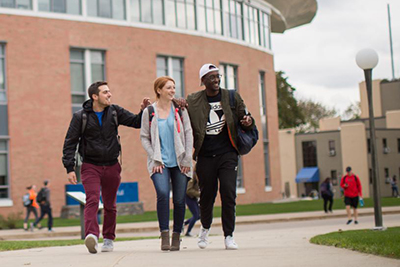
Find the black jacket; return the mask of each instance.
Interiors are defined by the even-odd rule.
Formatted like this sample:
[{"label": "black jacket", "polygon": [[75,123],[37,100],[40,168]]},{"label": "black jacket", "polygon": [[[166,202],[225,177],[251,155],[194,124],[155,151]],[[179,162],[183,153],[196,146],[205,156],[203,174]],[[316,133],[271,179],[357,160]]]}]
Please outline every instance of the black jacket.
[{"label": "black jacket", "polygon": [[[74,171],[75,163],[75,153],[78,143],[80,143],[79,150],[79,154],[83,157],[83,161],[89,163],[102,166],[108,166],[117,163],[120,150],[120,145],[117,136],[118,135],[118,125],[121,125],[137,128],[141,128],[141,120],[142,112],[136,115],[128,111],[117,105],[112,105],[104,109],[102,120],[102,126],[100,126],[98,118],[92,108],[92,100],[88,100],[83,103],[83,109],[74,113],[64,142],[62,162],[68,173]],[[81,139],[82,115],[84,111],[87,115],[87,123]],[[117,126],[115,120],[112,113],[114,109],[117,113]]]}]

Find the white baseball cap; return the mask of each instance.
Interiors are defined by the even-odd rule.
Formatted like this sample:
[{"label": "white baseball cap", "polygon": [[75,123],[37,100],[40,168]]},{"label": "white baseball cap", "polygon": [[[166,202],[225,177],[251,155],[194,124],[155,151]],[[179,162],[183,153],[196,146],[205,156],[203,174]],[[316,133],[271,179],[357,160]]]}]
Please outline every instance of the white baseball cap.
[{"label": "white baseball cap", "polygon": [[204,64],[200,69],[199,74],[200,81],[200,85],[204,85],[203,84],[201,80],[205,75],[211,72],[215,71],[219,71],[219,70],[214,64],[206,63],[208,64]]}]

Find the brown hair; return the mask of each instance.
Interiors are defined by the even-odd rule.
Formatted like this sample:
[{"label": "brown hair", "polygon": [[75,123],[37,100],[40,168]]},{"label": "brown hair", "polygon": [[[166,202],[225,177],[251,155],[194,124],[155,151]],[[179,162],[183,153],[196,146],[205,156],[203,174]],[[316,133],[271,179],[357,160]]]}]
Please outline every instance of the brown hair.
[{"label": "brown hair", "polygon": [[103,85],[107,85],[108,83],[105,81],[98,81],[96,82],[95,82],[89,86],[88,90],[88,94],[91,100],[93,100],[92,95],[94,94],[99,95],[99,87]]},{"label": "brown hair", "polygon": [[168,76],[160,76],[162,77],[158,77],[154,82],[154,91],[156,95],[157,98],[161,97],[157,91],[158,89],[162,89],[168,81],[172,81],[175,85],[175,80],[172,78]]}]

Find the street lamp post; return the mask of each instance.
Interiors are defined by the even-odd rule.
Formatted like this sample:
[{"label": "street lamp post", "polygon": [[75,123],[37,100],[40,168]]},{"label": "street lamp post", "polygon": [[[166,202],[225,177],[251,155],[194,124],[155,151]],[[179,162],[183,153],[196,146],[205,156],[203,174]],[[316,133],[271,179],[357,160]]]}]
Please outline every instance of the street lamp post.
[{"label": "street lamp post", "polygon": [[386,229],[383,227],[382,216],[382,212],[380,200],[380,190],[379,175],[377,159],[375,125],[373,108],[372,89],[372,69],[377,65],[378,61],[378,55],[374,50],[370,49],[363,49],[358,52],[356,56],[356,60],[357,64],[360,68],[364,70],[368,102],[369,110],[369,117],[370,139],[371,156],[372,172],[373,194],[374,200],[374,204],[375,226],[374,230],[381,230]]}]

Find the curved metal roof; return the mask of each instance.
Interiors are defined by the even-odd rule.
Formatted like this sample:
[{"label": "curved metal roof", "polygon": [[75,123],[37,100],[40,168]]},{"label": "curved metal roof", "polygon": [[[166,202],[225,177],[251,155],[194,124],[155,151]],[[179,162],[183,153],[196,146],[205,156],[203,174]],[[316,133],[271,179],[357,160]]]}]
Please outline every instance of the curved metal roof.
[{"label": "curved metal roof", "polygon": [[272,32],[277,33],[282,33],[287,30],[293,28],[306,24],[311,22],[315,16],[317,11],[317,0],[263,0],[270,5],[272,9],[271,24],[271,28]]}]

